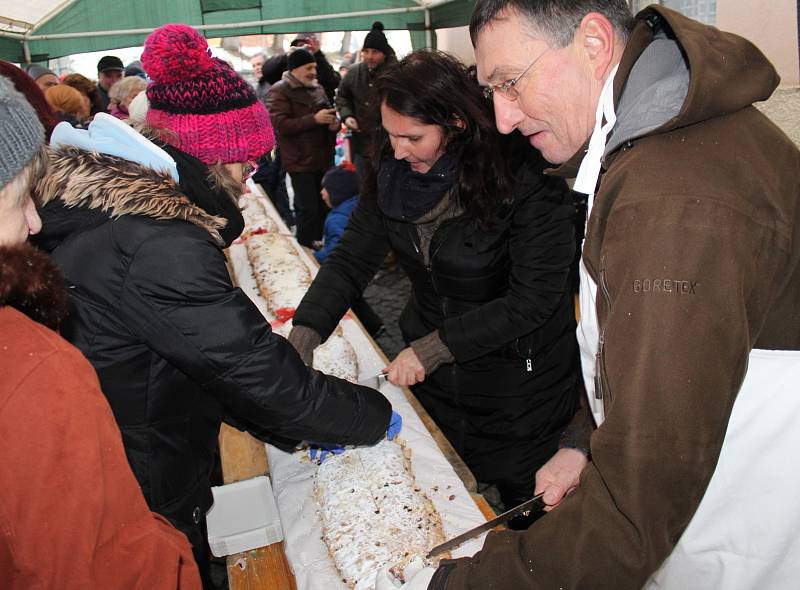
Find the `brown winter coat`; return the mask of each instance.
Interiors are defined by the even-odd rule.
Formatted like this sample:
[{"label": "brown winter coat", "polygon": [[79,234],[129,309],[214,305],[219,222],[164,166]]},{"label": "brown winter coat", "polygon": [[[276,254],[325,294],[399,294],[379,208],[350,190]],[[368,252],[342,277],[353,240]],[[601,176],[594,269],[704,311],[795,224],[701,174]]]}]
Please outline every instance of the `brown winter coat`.
[{"label": "brown winter coat", "polygon": [[328,129],[328,125],[320,124],[314,119],[314,114],[323,108],[332,108],[322,86],[306,87],[286,71],[282,80],[272,87],[267,96],[267,105],[276,135],[276,140],[280,149],[282,165],[287,172],[323,172],[333,165],[334,146],[336,134]]},{"label": "brown winter coat", "polygon": [[[766,58],[746,40],[699,24],[659,6],[642,11],[624,52],[613,86],[618,122],[606,153],[583,252],[584,262],[598,286],[597,302],[601,344],[598,381],[605,400],[606,420],[591,438],[592,463],[583,472],[579,489],[525,533],[491,533],[482,551],[470,559],[457,561],[445,584],[432,584],[431,589],[514,590],[525,588],[639,589],[670,553],[698,507],[715,468],[731,412],[753,349],[800,350],[800,202],[800,155],[797,148],[751,104],[769,97],[779,80]],[[685,94],[674,113],[656,126],[626,134],[626,93],[652,91],[658,80],[636,83],[631,69],[661,30],[680,45],[690,73]],[[558,172],[574,173],[583,155],[583,149]],[[653,76],[652,68],[641,68],[638,75]]]}]

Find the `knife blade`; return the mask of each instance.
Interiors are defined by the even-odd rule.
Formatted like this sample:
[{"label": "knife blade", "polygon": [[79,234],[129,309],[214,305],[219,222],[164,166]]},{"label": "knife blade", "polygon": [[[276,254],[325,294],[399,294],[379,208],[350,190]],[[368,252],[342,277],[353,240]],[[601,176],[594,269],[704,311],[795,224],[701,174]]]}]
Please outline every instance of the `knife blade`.
[{"label": "knife blade", "polygon": [[464,542],[509,520],[517,515],[529,512],[537,508],[543,508],[544,504],[543,497],[544,493],[540,493],[523,503],[501,514],[495,518],[469,530],[431,549],[426,557],[430,558],[455,548]]},{"label": "knife blade", "polygon": [[382,384],[387,380],[387,373],[379,373],[379,374],[365,379],[357,382],[357,384],[363,386],[370,387],[374,389],[379,389]]}]

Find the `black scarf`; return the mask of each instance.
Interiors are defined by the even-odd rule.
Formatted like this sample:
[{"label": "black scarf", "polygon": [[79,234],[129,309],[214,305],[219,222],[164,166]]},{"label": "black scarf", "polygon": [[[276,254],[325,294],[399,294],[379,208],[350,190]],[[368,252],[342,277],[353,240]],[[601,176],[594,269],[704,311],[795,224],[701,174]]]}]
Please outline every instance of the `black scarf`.
[{"label": "black scarf", "polygon": [[427,173],[419,173],[411,170],[409,163],[403,160],[397,160],[391,156],[384,157],[380,162],[377,174],[377,183],[378,205],[384,215],[394,220],[414,222],[435,207],[453,187],[458,169],[459,153],[447,153],[442,155]]},{"label": "black scarf", "polygon": [[239,195],[230,195],[220,187],[213,186],[209,178],[210,172],[208,167],[200,160],[166,143],[155,142],[161,147],[175,160],[180,178],[179,185],[182,193],[188,197],[192,203],[200,207],[208,214],[221,217],[227,220],[226,226],[219,231],[226,247],[239,237],[244,228],[244,222],[240,209],[233,199]]}]

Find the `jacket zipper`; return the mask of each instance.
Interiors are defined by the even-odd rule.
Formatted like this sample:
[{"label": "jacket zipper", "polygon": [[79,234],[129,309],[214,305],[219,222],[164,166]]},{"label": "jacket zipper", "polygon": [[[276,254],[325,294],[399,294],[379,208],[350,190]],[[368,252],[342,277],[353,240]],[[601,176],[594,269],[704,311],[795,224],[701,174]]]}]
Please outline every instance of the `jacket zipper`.
[{"label": "jacket zipper", "polygon": [[528,346],[527,350],[524,355],[520,349],[520,338],[515,339],[515,346],[517,355],[521,358],[525,358],[525,366],[527,372],[533,372],[532,355],[532,346]]},{"label": "jacket zipper", "polygon": [[[606,396],[609,404],[611,403],[612,397],[608,381],[606,367],[604,350],[605,340],[605,328],[599,333],[598,350],[596,355],[595,378],[595,395],[596,399],[602,399]],[[601,257],[600,282],[600,287],[609,312],[611,308],[611,300],[610,291],[608,287],[604,265],[604,261]]]}]

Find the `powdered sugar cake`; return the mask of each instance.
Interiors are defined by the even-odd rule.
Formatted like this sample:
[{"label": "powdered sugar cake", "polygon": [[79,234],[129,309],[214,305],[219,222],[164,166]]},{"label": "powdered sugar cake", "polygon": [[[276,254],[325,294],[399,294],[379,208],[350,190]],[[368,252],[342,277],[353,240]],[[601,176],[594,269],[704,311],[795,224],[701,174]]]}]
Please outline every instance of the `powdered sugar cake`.
[{"label": "powdered sugar cake", "polygon": [[246,243],[247,252],[258,286],[260,294],[266,301],[271,312],[284,308],[296,308],[311,283],[310,271],[300,258],[296,249],[288,237],[272,233],[254,234],[248,236]]},{"label": "powdered sugar cake", "polygon": [[[444,541],[441,518],[431,501],[415,482],[410,463],[410,451],[401,443],[385,440],[371,447],[358,447],[327,459],[318,469],[314,486],[314,492],[323,526],[323,537],[331,557],[344,582],[355,590],[372,590],[376,572],[388,565],[400,580],[406,565],[415,560],[426,562],[424,557],[430,549]],[[257,198],[244,197],[240,202],[246,222],[245,237],[247,256],[260,294],[273,318],[279,315],[278,310],[295,309],[311,283],[311,274],[289,238],[277,233],[277,226]],[[338,326],[333,334],[315,350],[313,366],[320,371],[355,382],[359,374],[357,354]],[[285,336],[291,328],[291,320],[275,327],[276,332]]]},{"label": "powdered sugar cake", "polygon": [[244,235],[255,232],[268,233],[277,233],[279,230],[278,226],[269,215],[260,199],[254,195],[250,194],[246,194],[239,198],[239,203],[245,224]]},{"label": "powdered sugar cake", "polygon": [[425,561],[425,556],[430,549],[444,541],[441,518],[430,500],[415,482],[409,459],[409,453],[402,444],[385,440],[371,447],[358,447],[328,458],[319,466],[314,488],[323,526],[323,539],[335,564],[345,583],[356,590],[372,590],[377,570],[387,566],[402,580],[402,570],[414,559]]},{"label": "powdered sugar cake", "polygon": [[353,382],[357,381],[359,371],[356,353],[349,341],[341,334],[341,330],[337,330],[321,345],[314,350],[313,357],[313,367],[322,372]]},{"label": "powdered sugar cake", "polygon": [[[337,327],[328,339],[314,350],[312,367],[322,372],[352,382],[356,382],[359,374],[358,357],[350,342],[344,336],[340,326]],[[292,327],[291,320],[274,328],[274,332],[284,337],[288,337]]]}]

